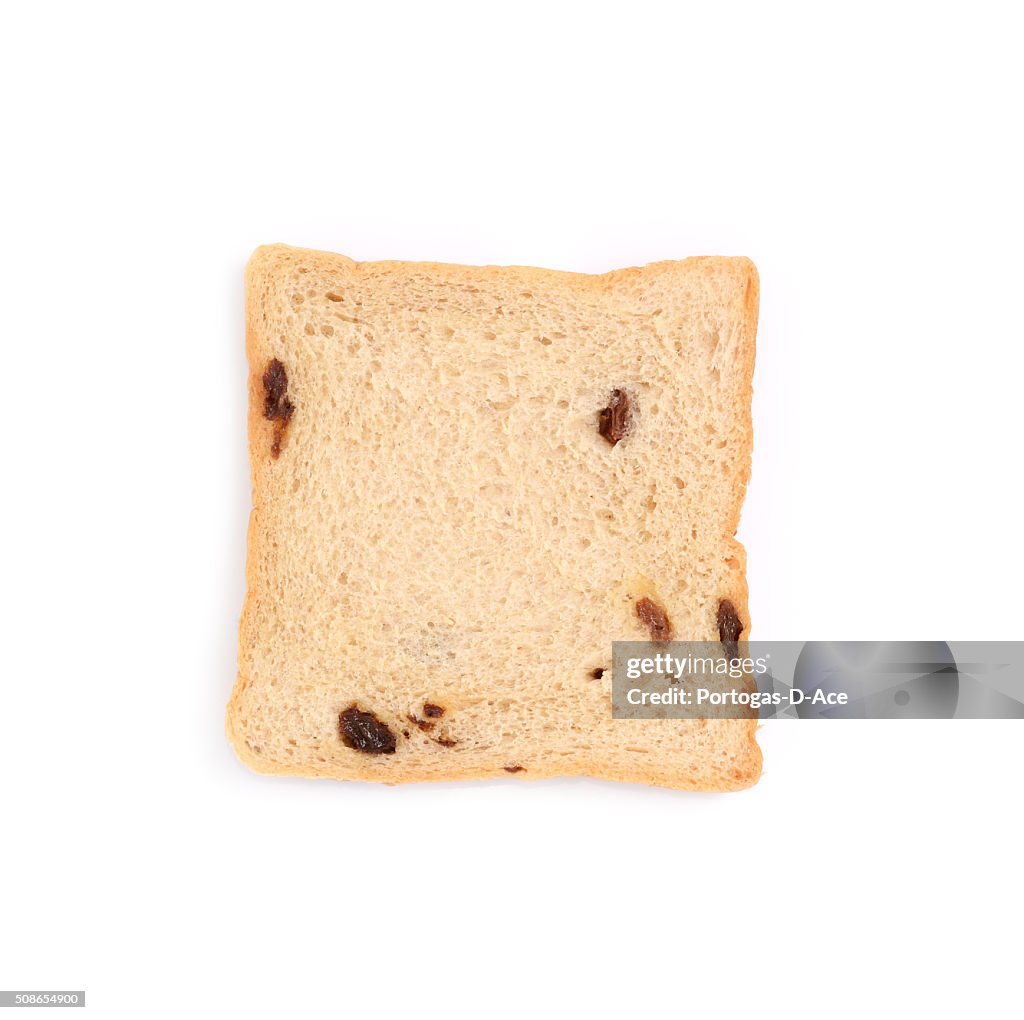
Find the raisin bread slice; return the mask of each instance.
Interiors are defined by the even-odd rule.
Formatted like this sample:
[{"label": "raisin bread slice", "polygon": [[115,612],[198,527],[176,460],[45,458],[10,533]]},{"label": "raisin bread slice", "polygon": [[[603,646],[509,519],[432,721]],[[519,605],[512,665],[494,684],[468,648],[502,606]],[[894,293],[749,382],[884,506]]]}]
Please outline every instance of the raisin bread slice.
[{"label": "raisin bread slice", "polygon": [[733,790],[755,783],[762,767],[753,720],[612,720],[610,643],[622,639],[734,640],[749,629],[744,551],[734,538],[750,467],[750,405],[758,295],[757,271],[745,258],[693,258],[593,276],[528,268],[355,261],[336,255],[276,245],[257,249],[246,270],[253,508],[249,525],[248,588],[240,629],[239,675],[228,709],[227,733],[242,761],[263,772],[386,782],[495,777],[591,776],[699,790]]}]

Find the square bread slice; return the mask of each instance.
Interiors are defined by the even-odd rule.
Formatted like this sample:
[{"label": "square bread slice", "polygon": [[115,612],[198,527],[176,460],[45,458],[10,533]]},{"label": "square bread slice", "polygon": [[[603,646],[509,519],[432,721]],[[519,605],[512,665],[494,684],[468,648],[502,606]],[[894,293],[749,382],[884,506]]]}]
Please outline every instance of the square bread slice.
[{"label": "square bread slice", "polygon": [[338,255],[275,245],[257,249],[246,270],[249,430],[253,491],[238,679],[228,708],[227,735],[241,759],[259,772],[386,782],[581,775],[699,790],[734,790],[756,783],[762,766],[753,720],[612,720],[611,669],[612,640],[730,640],[749,631],[744,551],[734,538],[749,472],[752,440],[750,409],[758,294],[757,270],[746,258],[693,258],[592,275],[524,268],[354,261]]}]

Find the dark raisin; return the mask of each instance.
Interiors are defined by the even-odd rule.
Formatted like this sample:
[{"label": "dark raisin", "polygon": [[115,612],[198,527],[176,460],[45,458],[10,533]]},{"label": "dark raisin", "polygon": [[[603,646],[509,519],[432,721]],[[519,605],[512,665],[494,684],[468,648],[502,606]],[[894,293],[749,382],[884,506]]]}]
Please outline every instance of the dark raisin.
[{"label": "dark raisin", "polygon": [[642,623],[647,627],[652,641],[659,642],[671,641],[672,635],[672,628],[671,623],[664,608],[645,596],[636,603],[636,614]]},{"label": "dark raisin", "polygon": [[728,600],[720,600],[717,615],[717,623],[720,640],[729,658],[738,658],[738,640],[743,630],[743,624],[732,602]]},{"label": "dark raisin", "polygon": [[623,439],[630,429],[632,422],[632,408],[630,398],[624,390],[614,389],[609,398],[608,405],[599,412],[598,419],[598,429],[600,434],[613,446]]},{"label": "dark raisin", "polygon": [[269,420],[289,420],[295,408],[287,396],[288,382],[287,373],[282,362],[275,358],[270,361],[263,375],[263,384],[265,393],[264,402],[264,416]]},{"label": "dark raisin", "polygon": [[602,679],[605,672],[603,668],[596,668],[591,671],[590,675],[592,679],[598,680]]},{"label": "dark raisin", "polygon": [[354,704],[341,712],[339,718],[339,729],[342,742],[348,747],[368,754],[393,754],[396,750],[396,739],[391,730],[372,713],[362,711]]},{"label": "dark raisin", "polygon": [[263,412],[266,419],[275,423],[271,451],[272,457],[276,458],[280,455],[282,438],[295,409],[294,405],[287,395],[288,384],[287,373],[281,361],[275,358],[270,361],[262,379],[264,390],[264,405]]},{"label": "dark raisin", "polygon": [[428,718],[439,718],[444,715],[445,711],[444,707],[431,703],[424,703],[423,708],[424,715]]},{"label": "dark raisin", "polygon": [[514,764],[512,765],[507,765],[503,767],[505,772],[512,773],[516,773],[526,771],[525,767],[518,764]]},{"label": "dark raisin", "polygon": [[422,719],[413,714],[408,714],[406,717],[409,721],[423,731],[429,731],[434,729],[435,724],[434,722]]}]

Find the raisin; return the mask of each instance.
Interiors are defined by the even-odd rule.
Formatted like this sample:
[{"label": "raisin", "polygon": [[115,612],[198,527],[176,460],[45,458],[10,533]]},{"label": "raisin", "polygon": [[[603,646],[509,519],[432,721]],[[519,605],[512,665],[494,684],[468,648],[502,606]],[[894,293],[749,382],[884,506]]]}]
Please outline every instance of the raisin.
[{"label": "raisin", "polygon": [[635,607],[636,615],[649,631],[651,640],[657,642],[663,642],[670,641],[672,637],[672,628],[671,623],[664,608],[645,596],[637,602]]},{"label": "raisin", "polygon": [[409,721],[423,731],[429,731],[434,729],[435,723],[431,721],[422,719],[413,714],[408,714],[406,717]]},{"label": "raisin", "polygon": [[424,715],[428,718],[439,718],[444,715],[445,711],[444,707],[438,705],[433,703],[424,703],[423,708]]},{"label": "raisin", "polygon": [[340,737],[345,746],[369,754],[394,754],[396,750],[396,739],[391,730],[372,713],[362,711],[354,704],[341,712],[339,718]]},{"label": "raisin", "polygon": [[738,656],[738,640],[743,630],[743,624],[732,602],[726,599],[720,601],[717,614],[717,623],[720,641],[725,649],[727,656],[734,658]]},{"label": "raisin", "polygon": [[600,434],[613,446],[623,439],[630,429],[632,422],[632,406],[629,396],[624,390],[614,389],[611,394],[607,406],[600,411],[598,417],[598,429]]},{"label": "raisin", "polygon": [[272,456],[276,459],[280,453],[283,436],[295,410],[294,404],[287,395],[288,383],[287,373],[282,362],[275,358],[270,361],[263,375],[264,399],[263,414],[266,419],[275,423],[271,451]]},{"label": "raisin", "polygon": [[590,674],[591,678],[597,680],[602,679],[605,671],[603,668],[598,667],[593,669]]},{"label": "raisin", "polygon": [[507,765],[503,767],[504,771],[511,773],[516,773],[526,771],[525,767],[518,764],[513,764],[511,765]]}]

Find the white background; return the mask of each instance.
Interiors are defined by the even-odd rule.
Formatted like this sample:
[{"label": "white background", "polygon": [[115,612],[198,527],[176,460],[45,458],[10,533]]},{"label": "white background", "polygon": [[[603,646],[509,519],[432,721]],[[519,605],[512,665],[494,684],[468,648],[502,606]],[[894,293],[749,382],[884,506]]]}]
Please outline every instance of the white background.
[{"label": "white background", "polygon": [[713,797],[579,780],[390,788],[256,777],[237,763],[222,736],[242,595],[247,508],[242,266],[256,244],[281,241],[376,258],[531,264],[590,272],[699,253],[751,255],[761,271],[754,476],[744,514],[755,637],[1005,639],[1022,635],[1020,514],[1022,193],[1020,34],[1005,5],[488,4],[10,4],[0,33],[3,331],[3,688],[0,725],[0,988],[86,988],[91,1016],[488,1016],[1019,1015],[1022,727],[1015,723],[770,724],[761,731],[766,773],[751,792]]}]

